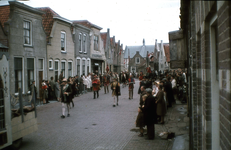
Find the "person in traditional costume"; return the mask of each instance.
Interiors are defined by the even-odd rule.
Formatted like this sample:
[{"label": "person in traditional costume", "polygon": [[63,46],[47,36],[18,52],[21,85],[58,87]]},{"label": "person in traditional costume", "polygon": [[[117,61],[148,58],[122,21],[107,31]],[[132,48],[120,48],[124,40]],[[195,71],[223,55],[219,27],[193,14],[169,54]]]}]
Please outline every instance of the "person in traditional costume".
[{"label": "person in traditional costume", "polygon": [[110,76],[105,72],[103,76],[103,80],[104,90],[105,94],[108,93],[109,93],[109,86],[110,80]]},{"label": "person in traditional costume", "polygon": [[100,80],[98,79],[96,75],[95,75],[92,81],[93,88],[94,96],[94,100],[96,97],[96,93],[97,95],[97,99],[99,96],[100,84]]},{"label": "person in traditional costume", "polygon": [[[113,108],[114,107],[117,105],[118,106],[119,97],[117,97],[121,95],[120,90],[120,84],[117,79],[116,77],[115,77],[113,82],[111,84],[112,96],[114,100]],[[117,104],[116,102],[115,98],[116,100],[117,98]]]},{"label": "person in traditional costume", "polygon": [[133,99],[133,92],[135,81],[132,75],[130,75],[128,79],[128,83],[129,87],[128,85],[129,95],[129,99]]},{"label": "person in traditional costume", "polygon": [[65,77],[62,82],[61,91],[61,93],[60,97],[61,95],[62,110],[62,114],[61,118],[65,118],[65,103],[67,107],[67,117],[71,116],[70,115],[69,111],[70,109],[70,103],[72,99],[71,93],[72,95],[72,90],[71,86],[69,86],[68,82],[67,84],[67,80]]}]

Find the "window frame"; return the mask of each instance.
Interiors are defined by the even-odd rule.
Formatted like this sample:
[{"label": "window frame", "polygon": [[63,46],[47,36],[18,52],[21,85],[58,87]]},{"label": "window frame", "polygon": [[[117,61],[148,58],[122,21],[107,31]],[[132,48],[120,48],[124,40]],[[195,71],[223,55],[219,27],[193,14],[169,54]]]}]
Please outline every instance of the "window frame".
[{"label": "window frame", "polygon": [[[59,60],[54,60],[54,74],[55,80],[58,79],[59,77]],[[58,65],[58,68],[57,71],[55,65],[57,61]],[[57,74],[57,79],[55,74],[55,73],[58,72]]]},{"label": "window frame", "polygon": [[[73,77],[73,61],[68,61],[68,69],[67,67],[68,71],[68,78],[69,76]],[[71,69],[69,69],[69,63],[71,63]],[[69,75],[69,71],[71,70],[71,75]]]},{"label": "window frame", "polygon": [[83,52],[82,49],[82,33],[79,33],[78,37],[79,35],[78,40],[79,48],[78,46],[79,52]]},{"label": "window frame", "polygon": [[[28,90],[30,88],[31,82],[32,81],[36,79],[35,74],[35,58],[27,58],[27,76]],[[33,69],[30,69],[28,67],[28,59],[33,59],[33,64],[34,62]],[[32,71],[33,70],[33,79],[31,80],[30,81],[29,76],[28,71]],[[36,82],[35,81],[35,83],[36,83]]]},{"label": "window frame", "polygon": [[[84,58],[82,58],[82,65],[81,63],[82,67],[82,76],[83,74],[86,75],[86,59]],[[83,64],[83,62],[84,62],[84,63]]]},{"label": "window frame", "polygon": [[[23,22],[23,45],[26,46],[32,46],[32,21],[24,19]],[[25,35],[25,30],[29,30],[25,28],[24,29],[24,24],[25,22],[29,22],[30,23],[29,26],[30,27],[29,32],[29,42],[30,40],[29,44],[26,44],[25,41],[25,37],[24,33]]]},{"label": "window frame", "polygon": [[[53,60],[51,59],[49,59],[48,66],[49,70],[53,70]],[[50,61],[51,63],[51,68],[50,65]]]},{"label": "window frame", "polygon": [[[140,64],[140,57],[135,57],[135,60],[136,64]],[[139,60],[139,62],[136,61]]]},{"label": "window frame", "polygon": [[99,49],[99,36],[98,35],[94,35],[94,50],[98,51]]},{"label": "window frame", "polygon": [[[67,45],[66,42],[66,32],[62,31],[61,30],[61,35],[60,39],[61,45],[61,52],[66,52],[67,51],[66,46]],[[64,34],[64,50],[62,50],[62,34]]]},{"label": "window frame", "polygon": [[[63,78],[64,77],[66,77],[65,72],[66,74],[66,61],[65,60],[61,60],[61,72],[62,70],[63,72]],[[64,72],[62,66],[62,65],[63,62],[64,64]]]},{"label": "window frame", "polygon": [[[77,73],[76,73],[80,78],[81,74],[81,58],[76,58],[76,66],[77,68],[76,69]],[[79,59],[79,64],[78,62]],[[78,69],[79,66],[79,71]]]},{"label": "window frame", "polygon": [[[83,52],[86,53],[87,53],[87,37],[85,33],[83,36],[83,48],[84,46]],[[84,41],[84,39],[85,39],[85,40]]]},{"label": "window frame", "polygon": [[[14,57],[14,76],[16,77],[15,69],[16,71],[15,66],[15,58],[20,58],[22,62],[21,76],[21,82],[20,80],[21,84],[22,93],[24,93],[24,58],[22,57]],[[15,95],[16,95],[20,94],[18,92],[20,91],[16,90],[16,84],[15,85],[15,89],[14,87],[15,91]],[[15,79],[17,78],[14,78],[14,82],[16,83],[16,80]]]}]

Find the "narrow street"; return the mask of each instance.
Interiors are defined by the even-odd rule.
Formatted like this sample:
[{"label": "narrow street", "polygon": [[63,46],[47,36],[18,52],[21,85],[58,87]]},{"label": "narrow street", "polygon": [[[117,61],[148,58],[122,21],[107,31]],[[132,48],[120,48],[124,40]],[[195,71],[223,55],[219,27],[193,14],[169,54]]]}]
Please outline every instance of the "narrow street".
[{"label": "narrow street", "polygon": [[[70,109],[70,116],[63,119],[60,118],[61,114],[61,102],[56,102],[37,107],[38,113],[38,131],[24,137],[22,145],[20,149],[23,150],[64,150],[62,149],[71,150],[84,150],[82,149],[91,150],[103,150],[136,149],[138,150],[143,149],[147,150],[152,149],[164,150],[171,149],[173,141],[164,140],[158,137],[159,132],[166,131],[167,121],[166,126],[160,125],[155,125],[156,129],[156,136],[155,140],[146,140],[142,137],[138,137],[138,132],[134,132],[136,128],[135,123],[139,101],[139,95],[137,94],[139,82],[136,82],[134,92],[134,99],[130,100],[128,98],[128,88],[121,88],[122,97],[120,96],[119,106],[115,107],[112,107],[113,101],[110,93],[104,94],[103,88],[100,91],[100,95],[98,99],[93,99],[93,93],[89,92],[74,99],[75,107]],[[173,108],[169,110],[165,119],[168,120],[175,120],[179,118],[171,116]],[[176,128],[177,128],[177,124],[171,124]],[[180,134],[186,134],[188,131],[185,132]]]}]

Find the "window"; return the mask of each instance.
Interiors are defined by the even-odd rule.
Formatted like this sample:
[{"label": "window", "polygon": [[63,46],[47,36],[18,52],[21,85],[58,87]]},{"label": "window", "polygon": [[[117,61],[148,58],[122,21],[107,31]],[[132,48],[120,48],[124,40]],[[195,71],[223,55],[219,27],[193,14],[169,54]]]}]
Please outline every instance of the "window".
[{"label": "window", "polygon": [[53,60],[50,59],[49,62],[49,69],[53,69]]},{"label": "window", "polygon": [[94,50],[98,50],[98,36],[94,36]]},{"label": "window", "polygon": [[86,35],[84,33],[83,40],[83,52],[86,53]]},{"label": "window", "polygon": [[140,58],[138,57],[136,57],[136,64],[140,64]]},{"label": "window", "polygon": [[63,77],[65,77],[65,62],[61,62],[61,70],[63,73]]},{"label": "window", "polygon": [[4,98],[4,90],[3,81],[0,75],[0,119],[1,117],[0,122],[0,131],[5,130],[5,113]]},{"label": "window", "polygon": [[22,86],[22,70],[23,66],[21,65],[23,65],[22,60],[22,58],[14,58],[14,62],[15,76],[15,93],[17,93],[20,91],[17,89],[21,88],[23,91]]},{"label": "window", "polygon": [[80,78],[80,59],[77,59],[77,74]]},{"label": "window", "polygon": [[66,50],[66,33],[65,32],[61,32],[61,51],[65,52]]},{"label": "window", "polygon": [[58,74],[59,66],[59,61],[55,60],[55,64],[54,68],[55,74],[55,82],[58,78]]},{"label": "window", "polygon": [[27,58],[27,72],[28,82],[27,80],[28,84],[28,89],[30,89],[30,84],[31,86],[33,79],[34,81],[34,58]]},{"label": "window", "polygon": [[79,37],[79,51],[82,52],[82,34],[80,32]]},{"label": "window", "polygon": [[43,59],[38,59],[38,69],[43,69]]},{"label": "window", "polygon": [[85,72],[85,60],[82,60],[82,74],[86,75]]},{"label": "window", "polygon": [[87,60],[87,74],[89,74],[89,66],[90,60]]},{"label": "window", "polygon": [[24,36],[24,44],[27,45],[31,45],[32,42],[31,41],[32,34],[31,36],[32,32],[31,31],[31,22],[29,21],[25,21],[23,22]]},{"label": "window", "polygon": [[68,77],[72,76],[72,62],[68,62]]}]

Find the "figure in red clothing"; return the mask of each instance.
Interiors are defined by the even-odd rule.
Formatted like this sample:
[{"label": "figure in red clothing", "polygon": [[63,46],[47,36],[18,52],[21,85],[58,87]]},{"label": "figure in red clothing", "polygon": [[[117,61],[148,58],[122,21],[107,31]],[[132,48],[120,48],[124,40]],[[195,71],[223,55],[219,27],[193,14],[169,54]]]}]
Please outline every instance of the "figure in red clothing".
[{"label": "figure in red clothing", "polygon": [[92,83],[94,94],[94,100],[96,97],[96,93],[97,95],[97,99],[99,97],[100,83],[100,81],[96,75],[95,74],[93,81],[92,79]]},{"label": "figure in red clothing", "polygon": [[146,75],[149,79],[151,76],[151,68],[149,64],[149,67],[146,68],[147,73],[146,74]]},{"label": "figure in red clothing", "polygon": [[141,70],[139,77],[139,81],[141,82],[143,78],[143,72]]}]

